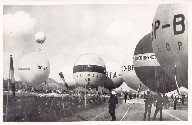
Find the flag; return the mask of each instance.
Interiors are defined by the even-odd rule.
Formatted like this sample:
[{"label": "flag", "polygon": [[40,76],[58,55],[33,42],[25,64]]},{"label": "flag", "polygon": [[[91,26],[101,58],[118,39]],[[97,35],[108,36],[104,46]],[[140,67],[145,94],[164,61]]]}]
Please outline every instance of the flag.
[{"label": "flag", "polygon": [[15,84],[14,73],[13,60],[12,55],[10,55],[10,79],[12,88],[13,96],[15,96]]},{"label": "flag", "polygon": [[11,83],[14,83],[15,81],[14,77],[14,73],[13,60],[12,55],[10,55],[10,73]]},{"label": "flag", "polygon": [[65,82],[64,76],[61,71],[59,74],[60,78],[63,80],[64,84]]},{"label": "flag", "polygon": [[12,55],[10,55],[10,75],[11,83],[14,83],[15,81],[14,77],[14,73],[13,60]]},{"label": "flag", "polygon": [[60,72],[59,75],[60,77],[63,81],[65,85],[65,86],[67,89],[68,91],[68,85],[65,81],[64,76],[62,72]]}]

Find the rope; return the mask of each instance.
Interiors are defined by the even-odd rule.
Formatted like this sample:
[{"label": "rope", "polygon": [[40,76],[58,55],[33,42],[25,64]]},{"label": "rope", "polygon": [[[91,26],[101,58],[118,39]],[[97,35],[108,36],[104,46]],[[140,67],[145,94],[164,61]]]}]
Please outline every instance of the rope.
[{"label": "rope", "polygon": [[172,115],[169,113],[165,111],[164,112],[174,118],[178,121],[183,121],[177,117]]},{"label": "rope", "polygon": [[128,112],[131,106],[131,104],[127,109],[126,113],[124,115],[121,119],[120,121],[122,121],[124,119]]}]

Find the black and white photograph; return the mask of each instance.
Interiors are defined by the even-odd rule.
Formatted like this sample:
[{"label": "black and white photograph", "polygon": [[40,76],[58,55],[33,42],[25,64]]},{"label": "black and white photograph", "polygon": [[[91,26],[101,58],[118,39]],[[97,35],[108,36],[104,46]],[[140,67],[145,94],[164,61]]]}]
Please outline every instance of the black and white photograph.
[{"label": "black and white photograph", "polygon": [[2,87],[2,117],[4,123],[12,122],[16,123],[21,122],[57,122],[68,123],[93,121],[112,122],[120,121],[127,124],[131,121],[155,122],[168,121],[188,121],[188,104],[188,63],[188,24],[189,10],[191,2],[187,0],[183,2],[166,2],[159,0],[155,2],[135,2],[129,0],[133,2],[117,3],[113,2],[103,3],[90,2],[76,3],[67,2],[63,4],[56,3],[52,4],[46,2],[39,4],[20,3],[12,4],[2,4],[2,24],[2,44],[3,48],[2,52],[2,76],[3,80]]}]

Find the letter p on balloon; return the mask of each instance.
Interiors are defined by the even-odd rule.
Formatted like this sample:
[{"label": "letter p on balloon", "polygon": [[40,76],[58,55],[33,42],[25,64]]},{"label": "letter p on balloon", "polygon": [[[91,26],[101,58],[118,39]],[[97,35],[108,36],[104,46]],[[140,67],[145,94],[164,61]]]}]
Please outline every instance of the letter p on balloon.
[{"label": "letter p on balloon", "polygon": [[[185,31],[185,22],[184,24],[185,19],[185,15],[181,14],[176,14],[178,15],[174,15],[173,20],[173,24],[172,22],[173,26],[173,30],[175,36],[176,35],[183,34]],[[157,38],[157,30],[160,28],[161,22],[160,20],[156,20],[154,23],[153,25],[152,23],[152,40]],[[167,28],[171,27],[170,26],[170,24],[164,24],[163,26],[162,24],[162,29]]]}]

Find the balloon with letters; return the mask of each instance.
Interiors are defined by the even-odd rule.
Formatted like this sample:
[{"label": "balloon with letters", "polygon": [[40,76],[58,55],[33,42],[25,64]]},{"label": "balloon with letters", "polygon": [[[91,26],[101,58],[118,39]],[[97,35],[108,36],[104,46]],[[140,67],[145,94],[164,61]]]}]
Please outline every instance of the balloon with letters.
[{"label": "balloon with letters", "polygon": [[156,56],[160,64],[163,69],[173,80],[177,80],[178,85],[181,86],[188,88],[188,5],[184,4],[163,4],[158,6],[156,13],[153,20],[152,27],[152,46]]},{"label": "balloon with letters", "polygon": [[77,83],[77,85],[83,87],[88,86],[92,88],[97,88],[100,84],[101,86],[101,82],[105,76],[106,72],[106,67],[104,62],[101,57],[98,56],[94,54],[90,53],[86,53],[86,54],[81,55],[75,63],[75,64],[73,68],[73,74],[74,78]]},{"label": "balloon with letters", "polygon": [[133,62],[135,71],[138,77],[143,84],[147,86],[150,90],[155,92],[166,93],[176,89],[176,86],[175,81],[170,78],[163,70],[158,61],[154,52],[153,53],[152,44],[151,35],[150,33],[146,35],[140,40],[135,49]]},{"label": "balloon with letters", "polygon": [[106,67],[106,76],[103,81],[104,83],[104,88],[109,89],[109,90],[114,89],[119,87],[123,84],[123,80],[122,75],[120,63],[119,65],[117,62],[113,61],[107,61],[106,63],[105,61]]},{"label": "balloon with letters", "polygon": [[139,91],[137,90],[144,91],[148,89],[140,80],[137,76],[135,72],[134,66],[133,63],[133,54],[129,54],[127,55],[126,56],[126,57],[123,62],[122,69],[122,76],[124,81],[127,85],[129,87],[134,90]]},{"label": "balloon with letters", "polygon": [[22,82],[28,84],[26,85],[34,86],[38,85],[44,82],[48,78],[50,71],[50,65],[48,60],[46,56],[40,51],[31,52],[23,56],[20,61],[18,70],[20,78]]}]

